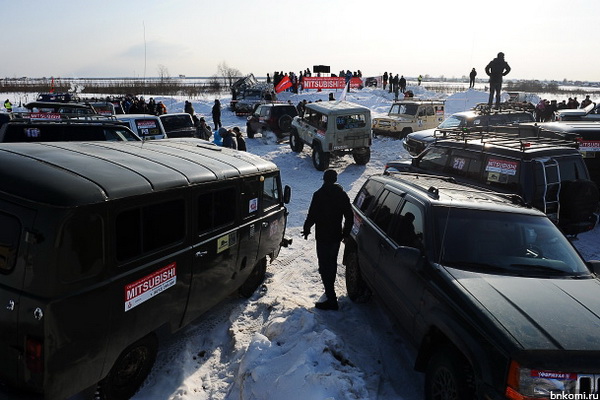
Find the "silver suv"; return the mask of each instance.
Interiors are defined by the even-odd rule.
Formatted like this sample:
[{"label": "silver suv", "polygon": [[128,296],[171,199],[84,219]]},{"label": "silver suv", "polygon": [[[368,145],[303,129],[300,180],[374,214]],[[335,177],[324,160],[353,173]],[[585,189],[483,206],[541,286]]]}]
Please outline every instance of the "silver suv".
[{"label": "silver suv", "polygon": [[315,168],[321,171],[327,169],[332,156],[341,156],[347,153],[351,153],[356,163],[363,166],[370,161],[370,147],[372,143],[371,114],[368,108],[345,101],[312,102],[307,104],[303,115],[295,117],[292,122],[292,126],[289,140],[292,151],[300,153],[305,143],[313,149],[312,158]]}]

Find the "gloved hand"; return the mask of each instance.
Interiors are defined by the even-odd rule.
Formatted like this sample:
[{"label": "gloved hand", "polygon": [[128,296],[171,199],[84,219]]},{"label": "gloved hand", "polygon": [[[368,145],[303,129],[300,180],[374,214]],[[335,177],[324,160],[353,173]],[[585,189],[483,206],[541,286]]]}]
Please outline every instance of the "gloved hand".
[{"label": "gloved hand", "polygon": [[304,239],[307,240],[309,235],[310,235],[311,231],[310,233],[310,230],[306,231],[301,231],[301,235],[304,236]]}]

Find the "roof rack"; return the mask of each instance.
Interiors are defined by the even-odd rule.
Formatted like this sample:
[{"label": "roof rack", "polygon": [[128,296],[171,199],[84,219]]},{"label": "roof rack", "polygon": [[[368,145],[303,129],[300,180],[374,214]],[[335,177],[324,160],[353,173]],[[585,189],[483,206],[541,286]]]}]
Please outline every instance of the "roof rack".
[{"label": "roof rack", "polygon": [[[112,116],[98,114],[90,115],[70,115],[62,113],[47,113],[48,115],[46,119],[42,113],[35,113],[24,112],[22,113],[15,113],[15,117],[8,122],[43,123],[78,123],[101,122],[119,122],[116,116]],[[32,117],[31,114],[37,114]],[[42,116],[38,115],[42,114]]]},{"label": "roof rack", "polygon": [[480,103],[471,109],[480,112],[483,114],[497,114],[501,113],[522,112],[532,112],[536,109],[531,103],[527,102],[503,102],[505,103],[500,103],[498,108],[491,106],[486,103]]},{"label": "roof rack", "polygon": [[434,130],[434,137],[436,141],[442,139],[466,142],[470,140],[481,140],[481,144],[492,144],[497,146],[515,149],[516,147],[522,151],[528,149],[537,148],[547,146],[557,146],[578,148],[580,143],[576,140],[571,140],[558,137],[550,137],[540,136],[541,130],[536,126],[512,126],[493,126],[466,128],[438,129]]}]

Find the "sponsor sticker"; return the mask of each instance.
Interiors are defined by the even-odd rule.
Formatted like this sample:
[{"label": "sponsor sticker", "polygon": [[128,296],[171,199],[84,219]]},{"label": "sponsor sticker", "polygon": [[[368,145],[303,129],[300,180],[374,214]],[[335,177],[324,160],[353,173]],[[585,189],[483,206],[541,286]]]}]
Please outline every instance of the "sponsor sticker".
[{"label": "sponsor sticker", "polygon": [[256,212],[258,209],[258,198],[254,198],[249,200],[249,207],[248,212],[251,213]]},{"label": "sponsor sticker", "polygon": [[217,253],[220,253],[232,247],[237,244],[237,239],[236,232],[233,232],[220,237],[217,240]]},{"label": "sponsor sticker", "polygon": [[600,141],[583,141],[581,142],[580,143],[580,151],[585,152],[599,152],[600,150]]},{"label": "sponsor sticker", "polygon": [[516,175],[518,167],[518,162],[505,160],[493,159],[490,158],[486,166],[485,170],[489,172],[496,172],[501,174],[512,175]]},{"label": "sponsor sticker", "polygon": [[149,120],[151,121],[137,121],[137,125],[138,129],[151,128],[156,128],[157,126],[156,121]]},{"label": "sponsor sticker", "polygon": [[569,380],[577,380],[577,374],[551,371],[531,370],[531,377],[543,378],[546,379]]},{"label": "sponsor sticker", "polygon": [[161,293],[176,284],[176,263],[174,262],[134,282],[127,284],[124,289],[125,302],[124,307],[125,312],[130,310]]}]

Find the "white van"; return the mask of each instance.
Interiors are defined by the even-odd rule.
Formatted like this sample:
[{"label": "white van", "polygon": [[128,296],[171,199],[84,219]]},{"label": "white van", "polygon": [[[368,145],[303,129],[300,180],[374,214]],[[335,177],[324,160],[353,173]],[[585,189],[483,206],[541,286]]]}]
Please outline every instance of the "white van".
[{"label": "white van", "polygon": [[115,116],[120,121],[126,122],[131,130],[144,140],[151,140],[168,138],[160,118],[158,116],[147,114],[124,114]]}]

